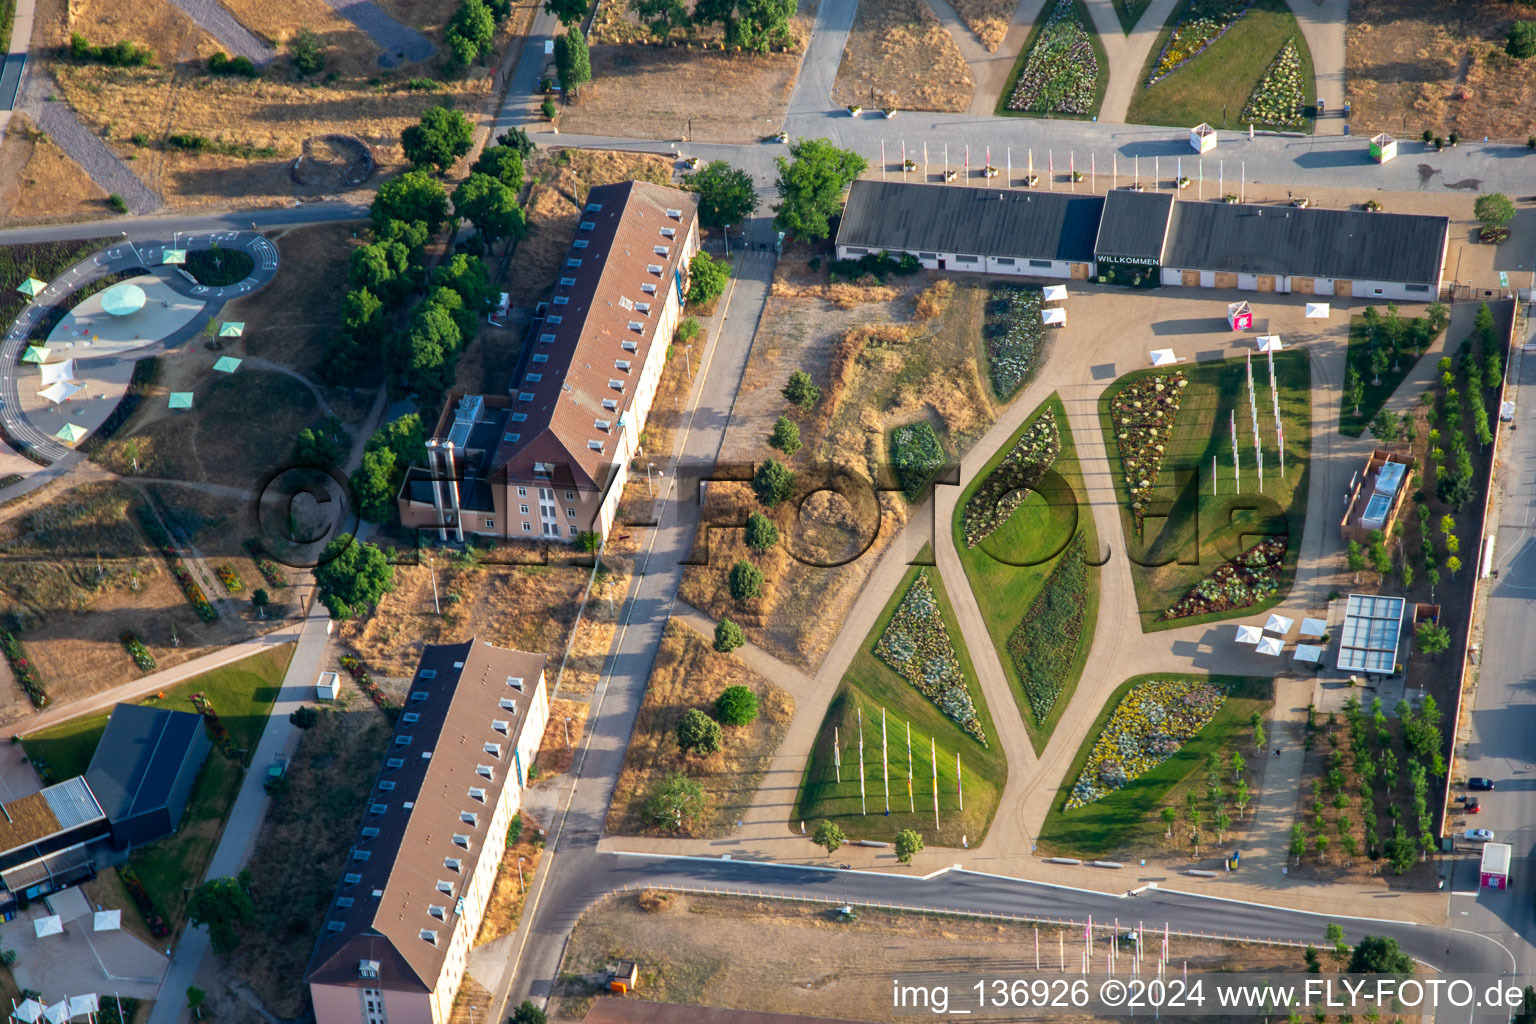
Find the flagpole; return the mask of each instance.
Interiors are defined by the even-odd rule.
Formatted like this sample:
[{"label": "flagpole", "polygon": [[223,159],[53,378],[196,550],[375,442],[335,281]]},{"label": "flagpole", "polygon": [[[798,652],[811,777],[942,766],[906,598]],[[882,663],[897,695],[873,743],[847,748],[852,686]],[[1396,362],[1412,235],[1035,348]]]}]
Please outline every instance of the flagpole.
[{"label": "flagpole", "polygon": [[862,727],[862,710],[858,707],[859,757],[859,774],[861,805],[861,814],[867,814],[865,787],[864,756],[864,737]]},{"label": "flagpole", "polygon": [[939,818],[939,810],[937,784],[936,739],[931,737],[931,745],[930,760],[932,772],[932,788],[936,830],[940,829]]},{"label": "flagpole", "polygon": [[838,727],[834,725],[834,760],[837,784],[840,785],[841,780],[840,773],[840,744]]},{"label": "flagpole", "polygon": [[884,138],[880,139],[880,159],[882,174],[882,180],[885,180],[886,176],[886,159]]},{"label": "flagpole", "polygon": [[882,706],[882,768],[884,791],[885,809],[888,816],[890,808],[889,799],[888,745],[887,740],[886,717],[886,709]]},{"label": "flagpole", "polygon": [[909,798],[909,811],[915,814],[915,799],[913,793],[913,762],[912,755],[910,721],[906,722],[908,766],[909,770],[908,780]]},{"label": "flagpole", "polygon": [[957,780],[957,794],[959,810],[963,811],[963,778],[960,752],[956,751],[956,758]]}]

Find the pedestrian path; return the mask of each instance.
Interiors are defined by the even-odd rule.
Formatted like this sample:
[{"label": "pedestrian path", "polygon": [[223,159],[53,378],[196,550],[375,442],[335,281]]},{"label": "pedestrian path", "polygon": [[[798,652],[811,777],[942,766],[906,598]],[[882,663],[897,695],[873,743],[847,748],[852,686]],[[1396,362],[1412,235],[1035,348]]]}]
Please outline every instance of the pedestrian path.
[{"label": "pedestrian path", "polygon": [[1096,120],[1112,123],[1126,122],[1129,105],[1142,84],[1141,76],[1147,57],[1178,0],[1152,0],[1129,34],[1123,31],[1112,0],[1084,0],[1107,56],[1109,80]]},{"label": "pedestrian path", "polygon": [[276,58],[277,52],[239,22],[232,13],[215,0],[170,0],[173,4],[185,13],[228,51],[230,56],[243,56],[258,65],[265,65]]}]

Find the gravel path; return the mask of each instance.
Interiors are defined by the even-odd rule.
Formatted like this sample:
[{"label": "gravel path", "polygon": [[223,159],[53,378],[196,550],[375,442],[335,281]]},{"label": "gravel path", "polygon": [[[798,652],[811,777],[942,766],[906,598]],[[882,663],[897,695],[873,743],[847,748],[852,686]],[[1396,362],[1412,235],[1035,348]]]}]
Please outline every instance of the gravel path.
[{"label": "gravel path", "polygon": [[161,197],[152,190],[120,160],[100,138],[81,123],[67,103],[58,100],[27,104],[36,122],[104,191],[122,196],[132,214],[143,214],[158,210],[163,204]]},{"label": "gravel path", "polygon": [[277,57],[276,51],[268,46],[246,28],[225,8],[215,0],[170,0],[229,50],[231,56],[244,56],[259,65],[269,63]]},{"label": "gravel path", "polygon": [[[433,44],[419,32],[394,20],[382,9],[368,0],[326,0],[327,4],[358,27],[386,52],[379,58],[382,66],[393,66],[402,60],[419,61],[430,57],[435,51]],[[178,3],[191,3],[199,0],[177,0]]]}]

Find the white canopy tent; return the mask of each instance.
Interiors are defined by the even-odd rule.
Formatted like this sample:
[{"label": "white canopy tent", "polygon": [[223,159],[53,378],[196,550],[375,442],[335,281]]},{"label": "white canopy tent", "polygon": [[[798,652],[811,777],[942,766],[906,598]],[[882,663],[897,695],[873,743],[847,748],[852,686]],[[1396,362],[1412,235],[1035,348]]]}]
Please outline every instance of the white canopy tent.
[{"label": "white canopy tent", "polygon": [[1327,319],[1330,315],[1330,304],[1325,302],[1321,303],[1316,303],[1310,302],[1306,304],[1305,317],[1315,319]]},{"label": "white canopy tent", "polygon": [[54,404],[61,404],[83,389],[84,385],[60,379],[37,393],[41,396]]},{"label": "white canopy tent", "polygon": [[1294,625],[1295,619],[1272,613],[1269,617],[1264,628],[1268,632],[1284,635],[1288,633]]},{"label": "white canopy tent", "polygon": [[63,934],[62,918],[58,915],[51,915],[34,919],[34,925],[36,937],[40,938],[52,935]]},{"label": "white canopy tent", "polygon": [[1263,639],[1263,632],[1256,626],[1239,624],[1237,628],[1235,642],[1256,645]]},{"label": "white canopy tent", "polygon": [[1151,362],[1153,366],[1164,366],[1176,364],[1179,360],[1172,349],[1160,349],[1150,351]]},{"label": "white canopy tent", "polygon": [[1042,301],[1049,302],[1065,301],[1068,296],[1066,285],[1051,285],[1045,287],[1042,292]]},{"label": "white canopy tent", "polygon": [[1283,344],[1279,335],[1265,335],[1257,337],[1258,349],[1261,352],[1277,352],[1283,350]]},{"label": "white canopy tent", "polygon": [[62,380],[74,380],[76,376],[74,362],[71,358],[60,362],[44,363],[40,365],[42,383],[46,386]]},{"label": "white canopy tent", "polygon": [[1044,326],[1065,327],[1067,322],[1066,309],[1059,307],[1050,307],[1041,309],[1042,322]]},{"label": "white canopy tent", "polygon": [[68,1000],[61,1000],[56,1003],[45,1007],[44,1016],[51,1024],[64,1024],[69,1018]]},{"label": "white canopy tent", "polygon": [[121,911],[117,909],[98,911],[93,914],[93,931],[112,931],[119,930],[121,926]]},{"label": "white canopy tent", "polygon": [[68,997],[68,1013],[71,1018],[84,1015],[95,1014],[99,1012],[99,1002],[97,993],[86,994]]},{"label": "white canopy tent", "polygon": [[1324,653],[1322,646],[1307,644],[1298,644],[1293,653],[1293,659],[1300,662],[1317,663],[1321,661]]},{"label": "white canopy tent", "polygon": [[1327,633],[1327,624],[1325,620],[1314,618],[1303,618],[1299,632],[1301,636],[1320,637]]},{"label": "white canopy tent", "polygon": [[1283,641],[1278,637],[1264,636],[1256,647],[1257,653],[1270,656],[1278,656],[1282,653],[1283,645]]},{"label": "white canopy tent", "polygon": [[45,1008],[43,1004],[35,999],[27,998],[14,1008],[11,1015],[27,1024],[34,1024],[43,1014]]}]

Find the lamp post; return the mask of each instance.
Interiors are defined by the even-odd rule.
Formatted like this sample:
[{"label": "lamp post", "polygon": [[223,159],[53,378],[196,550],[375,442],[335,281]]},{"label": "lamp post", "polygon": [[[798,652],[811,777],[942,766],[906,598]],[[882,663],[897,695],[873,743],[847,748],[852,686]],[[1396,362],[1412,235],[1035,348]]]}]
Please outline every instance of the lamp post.
[{"label": "lamp post", "polygon": [[569,728],[571,720],[571,716],[565,716],[564,720],[565,734],[565,743],[568,751],[571,746],[570,737],[570,732]]},{"label": "lamp post", "polygon": [[725,223],[724,228],[724,234],[725,256],[729,258],[729,231],[730,225]]},{"label": "lamp post", "polygon": [[647,471],[648,489],[650,486],[651,477],[654,466],[654,462],[647,462]]},{"label": "lamp post", "polygon": [[685,357],[689,378],[692,379],[691,362],[691,351],[693,347],[692,343],[685,346]]},{"label": "lamp post", "polygon": [[520,855],[518,858],[518,867],[520,890],[520,894],[525,894],[525,883],[522,864],[523,866],[524,857]]}]

